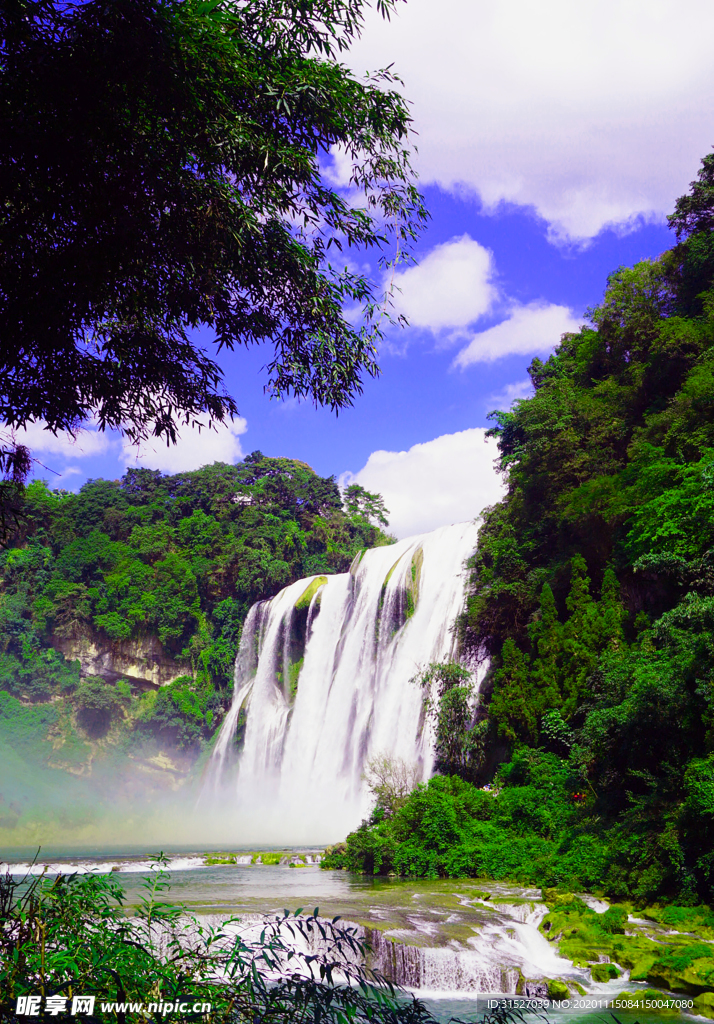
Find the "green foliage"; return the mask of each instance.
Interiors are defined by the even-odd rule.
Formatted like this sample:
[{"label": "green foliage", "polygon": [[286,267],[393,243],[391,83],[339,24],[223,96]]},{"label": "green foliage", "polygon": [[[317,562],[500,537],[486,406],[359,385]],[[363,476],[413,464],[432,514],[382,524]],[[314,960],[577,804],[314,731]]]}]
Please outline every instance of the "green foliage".
[{"label": "green foliage", "polygon": [[327,853],[322,866],[379,874],[393,873],[419,877],[488,877],[514,880],[529,884],[568,885],[584,889],[596,887],[601,881],[607,850],[597,835],[584,833],[582,826],[588,811],[573,799],[575,781],[566,762],[553,754],[524,750],[502,769],[495,787],[483,790],[455,776],[437,776],[418,788],[387,817],[378,806],[372,817],[347,837],[346,844]]},{"label": "green foliage", "polygon": [[668,218],[670,225],[676,232],[678,238],[714,231],[714,154],[709,154],[704,158],[696,181],[691,184],[689,195],[682,197],[677,201],[674,213]]},{"label": "green foliage", "polygon": [[379,526],[386,527],[388,523],[389,510],[386,509],[384,501],[380,495],[368,491],[358,484],[351,484],[345,489],[344,500],[345,508],[348,514],[365,519]]},{"label": "green foliage", "polygon": [[74,700],[79,720],[89,735],[95,738],[105,735],[110,727],[113,716],[121,710],[123,693],[115,685],[109,684],[99,677],[86,677],[79,686],[74,696]]},{"label": "green foliage", "polygon": [[[129,470],[121,481],[90,481],[76,494],[49,491],[42,482],[34,482],[26,489],[21,518],[0,558],[0,689],[36,703],[67,696],[74,703],[80,727],[94,739],[106,737],[113,723],[133,732],[137,742],[151,737],[195,751],[213,735],[229,702],[235,660],[243,622],[250,606],[300,577],[346,571],[359,550],[389,540],[363,513],[346,510],[334,478],[321,478],[302,462],[264,457],[257,451],[235,466],[218,463],[195,472],[169,476],[146,470]],[[156,636],[169,660],[191,674],[162,689],[151,702],[134,700],[130,690],[95,680],[80,682],[78,662],[68,662],[54,645],[85,640],[106,649],[121,644],[131,657],[133,643]],[[300,666],[298,657],[287,686],[294,691]]]},{"label": "green foliage", "polygon": [[48,728],[55,724],[59,715],[55,706],[47,705],[27,706],[8,693],[0,689],[0,739],[20,753],[21,755],[41,764],[45,761],[51,749],[50,744],[46,742]]},{"label": "green foliage", "polygon": [[[410,111],[388,68],[360,81],[337,58],[360,36],[367,6],[362,0],[332,0],[295,10],[281,0],[238,5],[200,0],[160,0],[71,3],[25,0],[4,8],[0,23],[0,182],[0,421],[14,427],[42,419],[51,430],[75,428],[95,412],[101,426],[115,427],[134,439],[154,435],[175,441],[178,427],[203,415],[221,421],[236,413],[235,401],[223,390],[221,370],[190,334],[199,325],[210,329],[219,348],[270,342],[268,390],[275,395],[295,394],[338,409],[350,404],[365,375],[377,375],[376,348],[385,321],[393,320],[376,275],[366,275],[328,257],[332,246],[382,251],[381,263],[407,252],[426,216],[409,161]],[[331,186],[323,160],[336,147],[352,160],[351,183],[365,201],[353,205]],[[11,497],[31,465],[26,447],[0,444],[0,472],[9,478],[0,496]],[[378,11],[388,17],[396,0],[378,0]]]},{"label": "green foliage", "polygon": [[220,696],[208,681],[195,681],[192,677],[184,676],[161,688],[157,693],[150,710],[141,720],[142,728],[180,747],[190,747],[211,736],[215,728],[217,717],[216,712],[220,704]]},{"label": "green foliage", "polygon": [[547,362],[535,359],[528,370],[537,393],[492,417],[508,488],[506,498],[487,512],[473,563],[469,607],[462,627],[466,651],[490,657],[490,671],[482,691],[490,725],[482,782],[520,743],[565,757],[592,816],[587,829],[601,833],[609,854],[604,877],[613,895],[647,901],[664,898],[693,903],[714,898],[712,752],[714,748],[714,554],[714,245],[712,191],[713,155],[708,155],[689,194],[678,201],[672,221],[680,242],[658,259],[620,269],[609,278],[603,301],[590,314],[591,325],[565,337]]},{"label": "green foliage", "polygon": [[21,635],[15,653],[0,654],[0,688],[7,691],[34,701],[46,700],[53,694],[64,694],[71,693],[79,683],[79,662],[67,662],[60,653],[52,648],[42,648],[34,645]]}]

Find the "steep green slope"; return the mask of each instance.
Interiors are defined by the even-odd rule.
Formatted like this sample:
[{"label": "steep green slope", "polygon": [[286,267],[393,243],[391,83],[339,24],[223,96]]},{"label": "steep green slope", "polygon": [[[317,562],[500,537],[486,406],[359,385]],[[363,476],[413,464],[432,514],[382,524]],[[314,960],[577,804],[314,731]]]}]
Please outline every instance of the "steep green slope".
[{"label": "steep green slope", "polygon": [[[420,857],[401,843],[396,822],[373,821],[364,828],[378,846],[389,833],[389,860],[398,870],[506,874],[534,881],[534,866],[552,883],[599,886],[613,896],[641,899],[713,900],[714,880],[714,155],[709,156],[670,220],[679,242],[660,258],[614,272],[603,299],[579,334],[567,334],[548,361],[534,360],[529,369],[536,395],[494,415],[502,468],[509,479],[506,499],[486,512],[473,567],[462,641],[469,655],[490,658],[490,670],[480,698],[478,744],[465,777],[482,784],[497,777],[497,792],[462,813],[455,850],[446,859],[438,850],[440,806],[453,799],[431,789],[412,798],[411,810],[436,821],[420,841]],[[345,855],[352,866],[370,866],[357,847],[370,843],[354,834]],[[489,835],[504,848],[499,868]],[[555,799],[561,811],[542,816]]]},{"label": "steep green slope", "polygon": [[0,556],[0,738],[6,770],[0,784],[0,819],[10,825],[19,815],[15,784],[23,764],[34,788],[55,787],[64,774],[128,787],[127,769],[139,766],[146,785],[178,785],[210,741],[230,703],[234,662],[242,625],[250,605],[304,576],[345,571],[359,549],[390,542],[379,526],[387,523],[381,498],[353,485],[344,500],[333,478],[321,478],[302,462],[264,457],[258,451],[235,466],[217,463],[198,471],[169,476],[146,470],[129,470],[120,481],[91,480],[76,494],[50,490],[40,481],[28,486],[15,528]]}]

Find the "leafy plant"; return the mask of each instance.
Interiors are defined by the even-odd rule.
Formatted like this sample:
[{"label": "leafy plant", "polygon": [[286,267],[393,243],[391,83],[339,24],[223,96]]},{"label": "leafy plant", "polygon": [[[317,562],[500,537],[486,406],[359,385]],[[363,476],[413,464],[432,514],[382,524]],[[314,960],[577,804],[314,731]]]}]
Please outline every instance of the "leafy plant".
[{"label": "leafy plant", "polygon": [[[338,409],[350,403],[364,376],[377,374],[376,347],[389,308],[375,280],[328,257],[331,247],[391,250],[395,260],[408,249],[426,215],[409,164],[410,113],[389,69],[359,81],[337,59],[360,35],[365,15],[363,0],[311,3],[296,17],[292,5],[276,0],[240,5],[200,0],[62,3],[51,0],[27,0],[8,6],[0,19],[0,133],[4,141],[0,164],[0,335],[0,421],[14,428],[40,418],[52,430],[77,428],[93,411],[102,427],[113,426],[135,439],[155,434],[173,442],[180,422],[221,421],[236,414],[235,402],[222,387],[222,371],[190,334],[202,324],[214,333],[219,348],[271,342],[268,389],[275,395],[292,393]],[[323,165],[333,147],[344,150],[352,162],[351,183],[365,199],[355,206],[331,186]],[[0,444],[0,467],[16,490],[29,469],[29,452],[7,437]],[[379,0],[378,12],[389,17],[396,0]],[[345,316],[346,305],[362,310],[360,324]]]}]

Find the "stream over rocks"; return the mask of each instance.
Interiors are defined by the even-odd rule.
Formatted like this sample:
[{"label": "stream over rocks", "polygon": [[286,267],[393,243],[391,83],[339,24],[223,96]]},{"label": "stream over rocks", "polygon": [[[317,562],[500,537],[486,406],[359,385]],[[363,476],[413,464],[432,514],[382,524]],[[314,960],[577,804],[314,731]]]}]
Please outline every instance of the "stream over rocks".
[{"label": "stream over rocks", "polygon": [[[551,981],[559,979],[574,990],[621,991],[622,981],[610,986],[593,984],[589,971],[560,956],[555,946],[537,929],[548,911],[538,891],[488,883],[488,893],[466,880],[370,882],[351,876],[331,879],[340,887],[340,895],[329,893],[329,876],[342,874],[310,868],[300,871],[301,905],[312,908],[320,897],[320,916],[326,921],[339,914],[343,925],[355,926],[358,937],[367,943],[367,966],[395,984],[420,993],[520,995],[547,998]],[[251,936],[267,914],[282,914],[282,906],[294,903],[280,885],[287,873],[285,867],[253,867],[247,871],[240,869],[242,879],[251,874],[263,891],[260,876],[268,874],[276,887],[273,899],[241,885],[228,909],[240,918],[234,929]],[[210,911],[188,900],[200,919],[215,926],[227,915]]]}]

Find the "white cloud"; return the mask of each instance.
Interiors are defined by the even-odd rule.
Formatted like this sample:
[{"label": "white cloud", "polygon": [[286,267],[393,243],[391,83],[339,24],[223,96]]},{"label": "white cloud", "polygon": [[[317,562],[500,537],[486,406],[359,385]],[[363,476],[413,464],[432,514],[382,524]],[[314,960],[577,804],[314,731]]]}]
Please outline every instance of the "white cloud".
[{"label": "white cloud", "polygon": [[490,408],[510,408],[514,401],[533,396],[533,385],[529,377],[520,381],[507,384],[500,392],[492,394],[488,399]]},{"label": "white cloud", "polygon": [[687,187],[712,143],[711,111],[714,104],[714,62],[711,57],[714,34],[714,5],[708,0],[496,0],[410,0],[399,7],[389,23],[371,14],[363,39],[354,48],[349,61],[358,73],[393,63],[411,101],[419,151],[416,162],[423,183],[477,191],[488,205],[506,201],[533,206],[550,223],[553,236],[592,237],[607,223],[624,225],[641,215],[663,217]]},{"label": "white cloud", "polygon": [[436,246],[417,265],[395,275],[395,311],[406,315],[413,327],[425,327],[435,331],[449,327],[463,327],[474,321],[490,309],[497,295],[492,279],[494,271],[492,253],[466,234],[446,243]]},{"label": "white cloud", "polygon": [[322,172],[330,185],[345,188],[349,186],[352,177],[354,162],[344,146],[330,146],[330,158],[323,161]]},{"label": "white cloud", "polygon": [[570,308],[561,305],[540,303],[532,303],[527,305],[514,307],[508,319],[486,330],[473,335],[469,343],[455,358],[454,365],[462,368],[474,363],[491,362],[508,355],[544,353],[553,349],[559,343],[562,333],[578,331],[581,322],[574,318]]},{"label": "white cloud", "polygon": [[72,458],[91,457],[108,454],[116,445],[116,441],[111,435],[92,428],[85,428],[77,431],[76,437],[65,431],[59,431],[56,435],[47,429],[43,422],[35,422],[13,432],[8,428],[4,428],[14,439],[15,443],[25,445],[34,453],[57,455]]},{"label": "white cloud", "polygon": [[474,519],[485,507],[498,501],[504,493],[504,484],[494,467],[497,451],[495,440],[485,438],[485,428],[474,428],[443,436],[401,452],[377,451],[371,454],[365,466],[356,474],[346,473],[340,479],[340,484],[359,483],[368,490],[382,494],[390,514],[389,531],[401,538],[432,530],[440,526]]},{"label": "white cloud", "polygon": [[232,463],[243,456],[239,438],[247,429],[247,420],[237,417],[233,422],[216,425],[216,429],[189,427],[183,427],[176,445],[168,446],[158,439],[142,443],[139,447],[124,440],[121,459],[126,467],[139,466],[169,473],[187,472],[218,461]]}]

